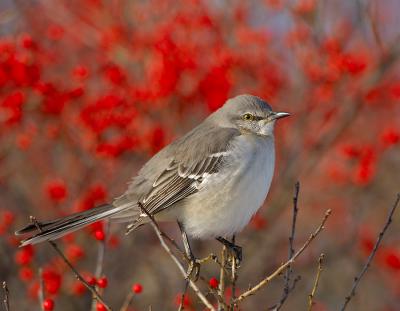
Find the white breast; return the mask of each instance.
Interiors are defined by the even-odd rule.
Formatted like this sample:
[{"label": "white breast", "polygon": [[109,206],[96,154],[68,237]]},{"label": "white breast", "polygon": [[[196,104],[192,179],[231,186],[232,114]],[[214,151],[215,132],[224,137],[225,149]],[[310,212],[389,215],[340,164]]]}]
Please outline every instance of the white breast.
[{"label": "white breast", "polygon": [[220,236],[228,237],[242,230],[263,203],[267,195],[273,175],[275,158],[274,143],[272,138],[240,136],[233,141],[232,155],[227,158],[229,162],[218,174],[210,176],[202,185],[199,192],[191,196],[182,209],[182,213],[179,218],[183,222],[186,231],[189,235],[200,238],[210,238]]}]

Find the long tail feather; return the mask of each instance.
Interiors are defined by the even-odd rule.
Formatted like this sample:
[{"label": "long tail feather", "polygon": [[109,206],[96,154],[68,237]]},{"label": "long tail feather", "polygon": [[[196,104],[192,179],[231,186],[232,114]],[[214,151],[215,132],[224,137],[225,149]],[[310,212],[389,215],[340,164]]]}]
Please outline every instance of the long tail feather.
[{"label": "long tail feather", "polygon": [[95,222],[108,218],[129,208],[127,205],[118,207],[108,204],[95,208],[68,216],[64,218],[60,218],[49,222],[37,223],[40,225],[41,231],[38,230],[35,224],[31,224],[15,232],[16,235],[19,235],[31,232],[38,232],[37,234],[22,241],[20,246],[39,243],[45,241],[57,239],[65,235]]}]

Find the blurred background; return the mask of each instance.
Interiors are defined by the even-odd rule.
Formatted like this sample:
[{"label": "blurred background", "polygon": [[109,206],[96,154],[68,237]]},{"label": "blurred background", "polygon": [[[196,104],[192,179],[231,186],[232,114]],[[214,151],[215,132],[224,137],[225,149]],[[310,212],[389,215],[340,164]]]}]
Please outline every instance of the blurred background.
[{"label": "blurred background", "polygon": [[[244,249],[244,260],[239,271],[238,292],[242,292],[286,260],[292,213],[291,201],[296,180],[301,182],[295,247],[299,247],[319,223],[326,209],[334,211],[325,230],[294,266],[294,274],[302,277],[281,310],[305,310],[314,280],[319,254],[325,252],[325,260],[314,310],[337,310],[350,290],[354,277],[365,262],[400,187],[400,2],[395,0],[321,1],[314,0],[214,1],[106,1],[96,0],[44,1],[1,0],[0,8],[0,279],[8,282],[12,310],[39,310],[39,268],[43,269],[44,295],[55,303],[54,310],[89,310],[91,298],[47,244],[19,249],[13,231],[28,221],[30,215],[47,219],[91,208],[122,194],[129,180],[151,155],[193,127],[232,96],[245,93],[257,95],[267,100],[275,110],[291,112],[292,116],[277,125],[277,167],[271,190],[265,204],[237,240]],[[133,284],[139,283],[144,290],[133,299],[132,310],[176,310],[185,283],[170,258],[165,254],[151,228],[146,226],[126,237],[123,226],[98,224],[62,239],[59,243],[66,255],[89,280],[94,276],[99,247],[105,240],[106,250],[102,275],[109,282],[104,291],[105,300],[117,310]],[[400,217],[397,213],[371,268],[348,310],[400,310]],[[266,310],[280,299],[284,285],[282,276],[244,303],[240,310]],[[194,251],[198,257],[220,252],[221,246],[215,241],[193,241]],[[187,310],[204,310],[197,298],[190,291],[185,303]],[[217,265],[203,266],[202,273],[205,278],[219,277]],[[177,227],[172,224],[162,226],[172,236],[179,238]]]}]

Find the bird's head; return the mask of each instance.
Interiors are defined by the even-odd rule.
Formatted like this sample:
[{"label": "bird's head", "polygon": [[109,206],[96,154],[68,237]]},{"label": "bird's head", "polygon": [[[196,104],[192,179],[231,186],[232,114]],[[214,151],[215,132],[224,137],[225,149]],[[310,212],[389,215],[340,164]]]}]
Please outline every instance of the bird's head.
[{"label": "bird's head", "polygon": [[242,132],[264,136],[273,136],[275,121],[288,116],[291,114],[284,112],[274,112],[268,103],[256,96],[248,95],[240,95],[227,101],[224,106],[219,109],[216,113],[218,118],[219,123],[226,127],[233,127],[238,129]]}]

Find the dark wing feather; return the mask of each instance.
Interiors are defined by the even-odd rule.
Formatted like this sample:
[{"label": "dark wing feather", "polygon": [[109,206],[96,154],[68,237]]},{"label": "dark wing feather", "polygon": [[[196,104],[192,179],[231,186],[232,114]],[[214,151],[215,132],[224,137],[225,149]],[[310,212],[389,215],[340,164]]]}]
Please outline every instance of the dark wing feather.
[{"label": "dark wing feather", "polygon": [[144,208],[153,215],[169,207],[175,203],[198,191],[199,186],[207,176],[217,172],[220,164],[224,158],[223,154],[215,156],[211,155],[188,168],[181,164],[173,163],[156,179],[150,192],[141,200]]}]

